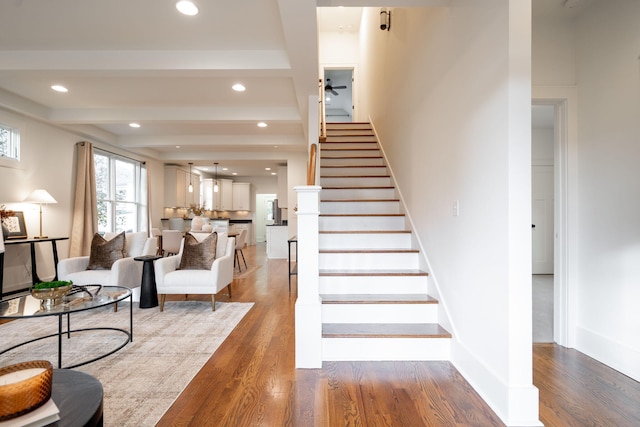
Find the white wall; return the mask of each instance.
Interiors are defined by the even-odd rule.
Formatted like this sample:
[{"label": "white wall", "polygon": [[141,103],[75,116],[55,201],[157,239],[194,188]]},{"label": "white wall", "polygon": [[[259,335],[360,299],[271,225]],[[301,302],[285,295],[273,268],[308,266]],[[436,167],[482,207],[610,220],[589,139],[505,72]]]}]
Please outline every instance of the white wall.
[{"label": "white wall", "polygon": [[[72,213],[75,184],[76,143],[85,139],[70,132],[0,109],[0,121],[16,121],[21,123],[21,161],[16,168],[0,166],[0,204],[6,204],[9,208],[24,212],[26,227],[29,236],[37,235],[39,231],[39,211],[37,205],[21,203],[34,189],[45,188],[59,203],[47,206],[43,213],[43,234],[53,237],[69,236],[72,222]],[[3,293],[31,286],[31,264],[29,250],[29,245],[11,245],[6,247]],[[146,161],[150,170],[152,187],[152,209],[157,213],[154,217],[154,222],[160,223],[164,193],[164,181],[163,168],[161,163],[138,156],[137,160]],[[41,279],[51,279],[55,273],[50,243],[38,243],[36,247],[37,270]],[[68,257],[69,241],[58,241],[57,246],[60,259]],[[133,157],[132,153],[128,153],[94,142],[95,147]]]},{"label": "white wall", "polygon": [[640,94],[639,52],[640,30],[640,2],[633,0],[619,0],[615,2],[597,2],[576,21],[576,66],[578,90],[579,140],[579,304],[577,315],[577,337],[576,348],[640,381],[640,312],[636,304],[640,299]]},{"label": "white wall", "polygon": [[[349,32],[345,31],[341,32],[323,32],[319,33],[318,43],[319,47],[319,75],[322,76],[324,68],[331,69],[341,69],[354,68],[355,87],[359,84],[358,80],[359,36],[357,32]],[[340,90],[340,96],[336,97],[332,97],[332,101],[326,104],[327,109],[334,109],[345,110],[346,114],[349,114],[351,110],[351,105],[344,105],[347,100],[352,101],[347,104],[353,104],[355,108],[355,116],[351,120],[367,120],[358,113],[358,101],[357,94],[351,92],[352,86],[349,82],[347,90]],[[340,83],[334,79],[334,85],[340,85]],[[341,118],[333,118],[334,121],[344,120]]]},{"label": "white wall", "polygon": [[[527,1],[473,1],[452,1],[450,8],[392,9],[393,29],[385,33],[377,28],[377,9],[366,9],[361,33],[362,107],[372,118],[419,239],[428,257],[440,296],[450,316],[454,334],[453,362],[505,422],[511,425],[535,425],[537,421],[537,389],[532,386],[531,363],[530,121],[529,29],[530,11]],[[452,206],[457,199],[460,204],[460,216],[452,216]]]},{"label": "white wall", "polygon": [[576,231],[575,247],[568,249],[577,253],[575,278],[569,285],[569,345],[640,381],[640,313],[633,303],[640,298],[640,289],[637,285],[640,274],[640,201],[637,196],[640,192],[640,148],[638,144],[640,108],[639,89],[638,42],[640,38],[640,3],[633,0],[621,0],[613,2],[593,2],[573,20],[548,19],[534,22],[533,43],[533,87],[544,87],[553,99],[554,87],[561,93],[565,87],[575,87],[577,106],[569,113],[577,116],[576,149],[571,161],[576,167],[577,194],[570,196],[577,200],[575,220],[568,225]]}]

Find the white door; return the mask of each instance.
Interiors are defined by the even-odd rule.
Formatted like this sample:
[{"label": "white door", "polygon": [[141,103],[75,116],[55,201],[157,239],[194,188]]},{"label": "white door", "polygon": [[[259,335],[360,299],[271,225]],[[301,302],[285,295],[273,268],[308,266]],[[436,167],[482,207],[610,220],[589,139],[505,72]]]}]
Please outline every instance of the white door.
[{"label": "white door", "polygon": [[256,243],[262,243],[266,242],[266,225],[273,224],[273,201],[277,196],[274,194],[256,194],[256,198],[255,237]]},{"label": "white door", "polygon": [[538,166],[534,165],[532,168],[532,270],[533,274],[554,274],[554,268],[554,166]]}]

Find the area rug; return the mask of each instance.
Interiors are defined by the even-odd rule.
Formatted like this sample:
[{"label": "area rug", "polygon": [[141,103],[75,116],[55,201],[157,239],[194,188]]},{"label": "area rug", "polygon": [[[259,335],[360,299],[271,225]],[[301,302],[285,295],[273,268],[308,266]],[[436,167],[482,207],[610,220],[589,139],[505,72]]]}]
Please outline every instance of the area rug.
[{"label": "area rug", "polygon": [[[211,303],[202,301],[172,301],[166,303],[164,313],[157,308],[139,309],[134,302],[133,315],[133,341],[117,352],[104,359],[74,369],[91,374],[100,380],[104,389],[104,426],[154,426],[191,380],[251,308],[253,303],[216,303],[216,311],[211,311]],[[71,340],[63,339],[63,367],[115,348],[127,339],[124,334],[112,331],[89,331],[72,334]],[[23,319],[0,325],[0,349],[9,348],[13,344],[57,332],[57,316],[35,319]],[[110,307],[72,314],[71,319],[71,329],[92,327],[115,327],[129,330],[129,303],[120,303],[117,313]],[[57,368],[57,338],[51,338],[15,349],[0,356],[0,367],[27,360],[46,359]]]}]

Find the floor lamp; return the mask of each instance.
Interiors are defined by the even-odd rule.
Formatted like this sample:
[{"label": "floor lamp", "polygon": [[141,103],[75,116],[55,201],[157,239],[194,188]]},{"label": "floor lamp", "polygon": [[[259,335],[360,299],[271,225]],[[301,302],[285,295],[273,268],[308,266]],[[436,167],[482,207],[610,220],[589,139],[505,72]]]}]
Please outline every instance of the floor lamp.
[{"label": "floor lamp", "polygon": [[39,235],[33,237],[36,239],[45,239],[48,237],[43,235],[42,228],[42,219],[43,205],[49,203],[58,203],[46,190],[42,189],[35,189],[23,202],[34,203],[38,203],[40,206],[40,213],[39,222],[40,228]]}]

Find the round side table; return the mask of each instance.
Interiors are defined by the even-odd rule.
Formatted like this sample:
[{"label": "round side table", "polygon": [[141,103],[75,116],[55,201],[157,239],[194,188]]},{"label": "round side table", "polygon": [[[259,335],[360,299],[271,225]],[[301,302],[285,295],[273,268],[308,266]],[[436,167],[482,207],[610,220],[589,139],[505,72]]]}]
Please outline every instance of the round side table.
[{"label": "round side table", "polygon": [[60,427],[79,427],[83,426],[92,427],[99,427],[103,426],[103,388],[101,383],[94,377],[88,374],[82,372],[66,369],[54,369],[53,373],[52,390],[52,398],[60,412],[60,420],[53,425]]},{"label": "round side table", "polygon": [[141,285],[141,290],[139,308],[151,308],[159,306],[158,300],[155,276],[154,261],[161,258],[161,256],[151,255],[135,257],[134,260],[143,262],[143,269]]}]

